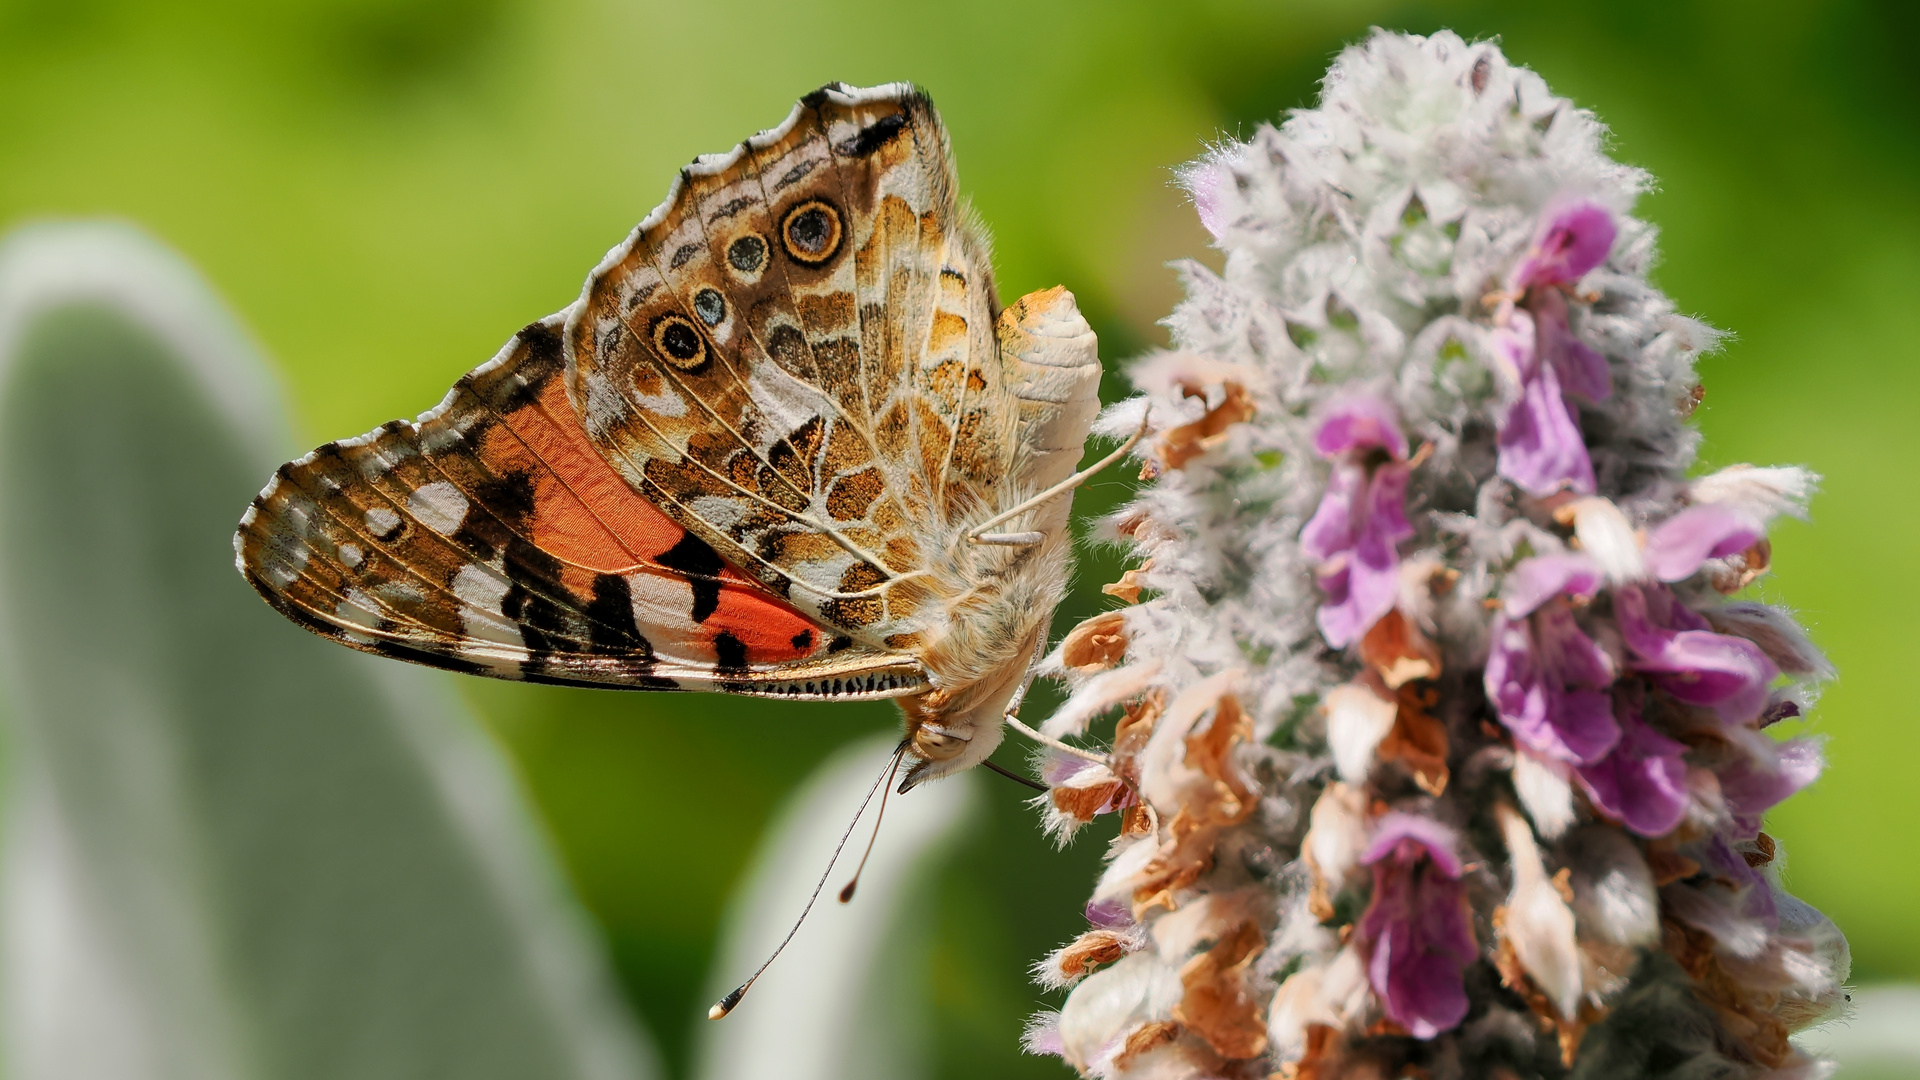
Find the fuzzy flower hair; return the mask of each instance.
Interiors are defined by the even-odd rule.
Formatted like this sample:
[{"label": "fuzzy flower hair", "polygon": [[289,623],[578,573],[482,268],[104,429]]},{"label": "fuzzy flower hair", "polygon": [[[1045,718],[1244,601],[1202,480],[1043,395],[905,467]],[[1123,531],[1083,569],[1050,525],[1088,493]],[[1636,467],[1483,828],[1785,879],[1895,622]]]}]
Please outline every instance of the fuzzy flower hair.
[{"label": "fuzzy flower hair", "polygon": [[1763,813],[1819,775],[1816,743],[1763,730],[1801,714],[1828,666],[1786,611],[1733,597],[1769,566],[1768,522],[1802,510],[1815,478],[1799,469],[1738,466],[1691,479],[1696,358],[1719,338],[1648,284],[1655,233],[1630,212],[1648,177],[1605,156],[1602,125],[1488,44],[1378,32],[1332,65],[1319,106],[1209,154],[1183,177],[1226,260],[1224,275],[1186,264],[1187,298],[1169,319],[1176,348],[1134,366],[1139,396],[1108,410],[1104,430],[1130,433],[1151,404],[1143,490],[1109,525],[1141,561],[1108,591],[1130,603],[1075,628],[1047,663],[1072,692],[1044,729],[1065,739],[1113,722],[1108,765],[1050,762],[1047,825],[1063,838],[1103,813],[1120,827],[1088,908],[1089,931],[1037,965],[1042,984],[1071,989],[1060,1012],[1035,1018],[1028,1044],[1099,1078],[1614,1076],[1810,1077],[1823,1074],[1786,1037],[1839,1009],[1849,955],[1834,925],[1781,890]]}]

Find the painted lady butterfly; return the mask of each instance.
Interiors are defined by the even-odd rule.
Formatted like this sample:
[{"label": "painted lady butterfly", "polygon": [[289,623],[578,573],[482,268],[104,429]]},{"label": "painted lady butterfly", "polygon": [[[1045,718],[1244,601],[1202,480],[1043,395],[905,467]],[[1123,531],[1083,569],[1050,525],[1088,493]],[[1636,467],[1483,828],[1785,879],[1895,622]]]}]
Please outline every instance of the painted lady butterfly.
[{"label": "painted lady butterfly", "polygon": [[575,304],[520,331],[493,360],[466,375],[432,412],[319,448],[280,469],[243,516],[235,540],[239,569],[274,608],[315,632],[364,651],[492,677],[642,690],[703,690],[804,699],[901,698],[916,782],[982,762],[1001,740],[1003,714],[1022,694],[1069,576],[1071,474],[1098,406],[1096,338],[1063,287],[1035,293],[999,309],[982,232],[959,203],[948,140],[928,98],[907,84],[860,90],[835,83],[803,98],[783,125],[684,169],[668,198],[595,268]]}]

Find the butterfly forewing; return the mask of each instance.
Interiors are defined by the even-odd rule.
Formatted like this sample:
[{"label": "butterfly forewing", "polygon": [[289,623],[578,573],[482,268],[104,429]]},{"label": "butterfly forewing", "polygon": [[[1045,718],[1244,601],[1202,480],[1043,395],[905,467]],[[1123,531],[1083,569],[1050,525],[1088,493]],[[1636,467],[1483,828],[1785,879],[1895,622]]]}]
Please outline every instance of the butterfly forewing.
[{"label": "butterfly forewing", "polygon": [[[961,222],[945,135],[925,98],[899,87],[863,92],[826,91],[806,98],[786,125],[686,170],[674,199],[596,271],[571,330],[576,397],[587,403],[589,434],[628,480],[732,560],[803,609],[862,641],[888,648],[910,648],[915,616],[935,597],[921,578],[933,525],[987,501],[1011,464],[1015,404],[1002,386],[993,333],[994,299],[983,246]],[[670,340],[658,327],[691,325],[703,321],[699,343]]]}]

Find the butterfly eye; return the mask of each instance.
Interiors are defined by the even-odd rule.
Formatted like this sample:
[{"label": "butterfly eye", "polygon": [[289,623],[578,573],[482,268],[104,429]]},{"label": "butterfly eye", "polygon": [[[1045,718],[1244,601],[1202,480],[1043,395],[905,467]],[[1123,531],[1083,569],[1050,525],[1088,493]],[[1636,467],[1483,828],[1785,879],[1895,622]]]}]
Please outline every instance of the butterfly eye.
[{"label": "butterfly eye", "polygon": [[795,261],[808,265],[819,265],[831,259],[839,249],[843,232],[838,211],[824,200],[813,199],[798,204],[787,213],[783,221],[781,231],[786,251]]},{"label": "butterfly eye", "polygon": [[767,257],[767,245],[760,236],[749,234],[736,239],[727,247],[727,260],[733,269],[744,275],[755,275],[764,267]]},{"label": "butterfly eye", "polygon": [[717,326],[726,317],[726,307],[724,299],[718,291],[709,288],[700,290],[694,297],[694,309],[701,320],[709,326]]},{"label": "butterfly eye", "polygon": [[705,340],[691,320],[677,313],[668,313],[655,320],[651,334],[655,350],[679,370],[694,371],[705,365],[707,358],[707,348]]}]

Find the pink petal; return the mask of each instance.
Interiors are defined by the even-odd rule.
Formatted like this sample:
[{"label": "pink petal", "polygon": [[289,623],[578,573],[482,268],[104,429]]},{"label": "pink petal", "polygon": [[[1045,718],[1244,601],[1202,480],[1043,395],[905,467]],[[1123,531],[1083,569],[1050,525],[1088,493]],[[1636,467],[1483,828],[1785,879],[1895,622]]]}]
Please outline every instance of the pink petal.
[{"label": "pink petal", "polygon": [[1686,508],[1664,522],[1649,535],[1645,549],[1645,559],[1648,569],[1658,580],[1672,582],[1689,578],[1708,559],[1721,558],[1747,550],[1764,535],[1762,528],[1747,515],[1721,504],[1705,504]]},{"label": "pink petal", "polygon": [[1402,464],[1388,464],[1377,467],[1369,479],[1357,464],[1337,463],[1319,508],[1301,532],[1303,552],[1323,562],[1319,583],[1327,598],[1316,616],[1326,641],[1338,649],[1354,642],[1395,605],[1399,587],[1399,562],[1397,544],[1415,533],[1405,516],[1404,505],[1408,468]]},{"label": "pink petal", "polygon": [[1553,367],[1561,381],[1564,392],[1595,402],[1603,401],[1611,395],[1611,375],[1605,358],[1597,351],[1575,337],[1571,331],[1565,298],[1557,291],[1539,292],[1528,302],[1537,322],[1537,342],[1542,361]]},{"label": "pink petal", "polygon": [[1340,552],[1350,550],[1356,542],[1359,534],[1358,518],[1362,500],[1366,495],[1366,475],[1362,467],[1356,464],[1341,462],[1332,468],[1327,487],[1313,516],[1302,530],[1300,537],[1303,553],[1316,561],[1325,562]]},{"label": "pink petal", "polygon": [[1553,603],[1536,612],[1531,619],[1533,636],[1541,663],[1557,673],[1561,683],[1569,687],[1591,690],[1605,689],[1614,681],[1614,665],[1607,653],[1581,630],[1568,606],[1562,603]]},{"label": "pink petal", "polygon": [[1581,632],[1562,607],[1555,609],[1564,621],[1543,624],[1547,611],[1522,622],[1496,616],[1492,646],[1485,670],[1486,691],[1499,716],[1516,741],[1547,757],[1570,763],[1595,762],[1613,746],[1621,734],[1613,716],[1610,696],[1602,691],[1612,678],[1610,664],[1601,649]]},{"label": "pink petal", "polygon": [[1756,718],[1768,702],[1768,685],[1780,673],[1760,648],[1747,640],[1700,629],[1673,630],[1671,625],[1704,626],[1704,621],[1680,604],[1662,586],[1620,588],[1615,595],[1615,610],[1624,641],[1634,656],[1633,669],[1652,675],[1657,686],[1680,702],[1714,708],[1726,723],[1741,724]]},{"label": "pink petal", "polygon": [[1654,838],[1670,832],[1685,815],[1688,801],[1684,745],[1654,730],[1641,719],[1638,709],[1623,703],[1618,715],[1622,736],[1612,753],[1596,764],[1577,767],[1576,774],[1592,802],[1603,812],[1622,821],[1632,832]]},{"label": "pink petal", "polygon": [[1465,892],[1457,877],[1460,871],[1451,830],[1429,819],[1393,812],[1382,819],[1365,860],[1373,865],[1374,888],[1368,907],[1355,926],[1355,941],[1366,957],[1369,981],[1389,1018],[1402,1025],[1416,1038],[1429,1039],[1461,1023],[1468,1010],[1463,973],[1478,954]]},{"label": "pink petal", "polygon": [[1089,901],[1084,910],[1085,916],[1090,923],[1096,926],[1109,929],[1133,925],[1134,921],[1130,906],[1120,899],[1109,899],[1101,901]]},{"label": "pink petal", "polygon": [[[1360,860],[1363,865],[1373,864],[1393,855],[1402,860],[1423,857],[1431,859],[1436,869],[1449,878],[1457,878],[1462,871],[1462,864],[1454,850],[1457,840],[1452,829],[1436,820],[1419,815],[1395,811],[1382,816],[1375,825],[1374,834]],[[1404,842],[1417,846],[1417,850],[1402,851],[1399,846]]]},{"label": "pink petal", "polygon": [[1464,987],[1463,971],[1466,965],[1450,950],[1433,948],[1422,937],[1397,929],[1383,934],[1381,943],[1376,947],[1369,966],[1369,978],[1389,1017],[1406,1028],[1414,1038],[1430,1039],[1460,1024],[1470,1007]]},{"label": "pink petal", "polygon": [[[1523,371],[1520,398],[1508,411],[1497,438],[1499,472],[1533,495],[1543,497],[1564,489],[1587,495],[1596,489],[1590,458],[1572,411],[1562,396],[1557,374],[1551,365],[1534,365],[1532,372]],[[1512,317],[1517,323],[1526,313],[1515,311]]]},{"label": "pink petal", "polygon": [[1743,758],[1719,770],[1718,777],[1722,793],[1742,830],[1749,835],[1758,830],[1765,811],[1812,783],[1824,770],[1824,759],[1817,744],[1808,739],[1795,739],[1763,749],[1771,752]]},{"label": "pink petal", "polygon": [[1515,292],[1543,285],[1568,285],[1574,283],[1605,260],[1614,242],[1617,231],[1612,214],[1599,204],[1587,199],[1569,198],[1558,200],[1547,208],[1531,248],[1510,279]]},{"label": "pink petal", "polygon": [[1603,576],[1599,566],[1586,556],[1574,553],[1530,557],[1519,563],[1507,577],[1502,587],[1504,610],[1509,617],[1518,618],[1530,614],[1552,597],[1561,595],[1590,597],[1601,587]]},{"label": "pink petal", "polygon": [[1407,458],[1408,446],[1393,408],[1378,397],[1367,394],[1356,394],[1337,401],[1325,412],[1315,436],[1315,449],[1321,456],[1330,458],[1360,449],[1382,448],[1398,461]]}]

